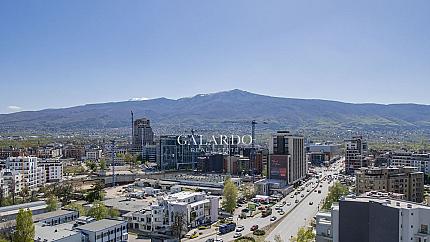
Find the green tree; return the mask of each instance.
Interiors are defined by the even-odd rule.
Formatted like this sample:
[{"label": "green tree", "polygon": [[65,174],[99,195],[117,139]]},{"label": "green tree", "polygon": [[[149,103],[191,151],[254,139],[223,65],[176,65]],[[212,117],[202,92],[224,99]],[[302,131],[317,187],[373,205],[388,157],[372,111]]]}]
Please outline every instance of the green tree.
[{"label": "green tree", "polygon": [[349,191],[347,186],[343,185],[339,182],[336,182],[334,185],[329,188],[329,193],[325,200],[322,208],[323,210],[327,210],[331,209],[332,204],[339,201],[339,199],[343,196],[347,195],[349,192]]},{"label": "green tree", "polygon": [[222,205],[225,211],[230,212],[228,213],[233,213],[235,209],[237,204],[238,190],[234,183],[229,176],[225,181],[224,184],[223,196]]},{"label": "green tree", "polygon": [[116,209],[112,208],[110,208],[108,212],[109,217],[112,218],[116,218],[120,216],[120,212]]},{"label": "green tree", "polygon": [[100,220],[109,217],[109,210],[103,203],[99,201],[95,201],[92,205],[87,214],[87,215],[96,219],[96,220]]},{"label": "green tree", "polygon": [[254,184],[250,183],[247,184],[243,184],[241,187],[241,192],[245,198],[250,199],[256,196],[256,190]]},{"label": "green tree", "polygon": [[106,170],[107,166],[106,165],[106,160],[102,159],[101,159],[99,163],[99,169],[102,171]]},{"label": "green tree", "polygon": [[86,196],[86,200],[91,203],[98,200],[99,201],[103,200],[104,198],[104,186],[100,183],[96,183],[94,187]]},{"label": "green tree", "polygon": [[35,229],[32,218],[32,212],[29,210],[20,209],[16,219],[16,229],[13,235],[13,242],[33,242],[34,240],[35,233]]},{"label": "green tree", "polygon": [[94,161],[90,160],[89,160],[85,162],[86,165],[92,172],[96,172],[97,170],[97,165]]},{"label": "green tree", "polygon": [[290,240],[292,242],[311,242],[315,241],[315,235],[312,228],[309,228],[301,227],[298,232],[297,235]]},{"label": "green tree", "polygon": [[46,202],[47,204],[47,210],[50,211],[54,211],[58,209],[58,200],[56,196],[52,195],[50,195],[47,200]]},{"label": "green tree", "polygon": [[71,203],[65,206],[65,208],[77,211],[79,212],[79,216],[86,216],[86,211],[84,207],[80,204],[74,202],[72,203]]}]

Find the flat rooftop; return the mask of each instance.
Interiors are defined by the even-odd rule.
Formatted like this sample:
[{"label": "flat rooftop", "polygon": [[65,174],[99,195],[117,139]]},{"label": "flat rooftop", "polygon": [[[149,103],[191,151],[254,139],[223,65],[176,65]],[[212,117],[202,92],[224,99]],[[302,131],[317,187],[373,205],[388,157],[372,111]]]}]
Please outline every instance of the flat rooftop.
[{"label": "flat rooftop", "polygon": [[78,236],[79,239],[81,234],[77,231],[73,231],[73,224],[71,223],[66,223],[53,226],[44,226],[40,223],[36,223],[35,226],[35,240],[39,239],[40,237],[40,241],[48,241],[46,242],[54,241],[58,241],[58,240],[72,236]]},{"label": "flat rooftop", "polygon": [[58,210],[49,212],[35,215],[33,215],[33,221],[36,222],[50,218],[54,218],[57,217],[71,214],[76,213],[76,211],[61,209]]},{"label": "flat rooftop", "polygon": [[82,230],[96,232],[109,228],[119,225],[128,223],[125,221],[109,219],[104,219],[97,221],[93,222],[80,226],[79,226],[75,229]]},{"label": "flat rooftop", "polygon": [[156,198],[151,197],[147,197],[143,199],[131,198],[121,197],[117,197],[119,198],[106,199],[108,200],[101,201],[108,207],[112,207],[119,210],[120,211],[132,212],[140,210],[148,207],[152,204],[156,202]]},{"label": "flat rooftop", "polygon": [[364,196],[360,196],[356,197],[346,197],[341,201],[345,201],[368,202],[376,202],[386,206],[394,208],[411,209],[415,209],[419,208],[426,209],[430,209],[430,207],[421,204],[415,203],[409,201],[401,200],[385,197]]}]

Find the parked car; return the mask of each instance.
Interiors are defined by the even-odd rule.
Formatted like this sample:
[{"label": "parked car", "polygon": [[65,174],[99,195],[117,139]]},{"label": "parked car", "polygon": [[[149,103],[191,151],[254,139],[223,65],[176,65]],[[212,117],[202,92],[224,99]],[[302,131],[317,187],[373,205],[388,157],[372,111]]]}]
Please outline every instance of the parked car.
[{"label": "parked car", "polygon": [[236,238],[242,237],[242,234],[240,232],[236,232],[233,237]]},{"label": "parked car", "polygon": [[273,221],[274,221],[278,218],[276,216],[272,216],[270,220]]},{"label": "parked car", "polygon": [[244,230],[244,226],[242,225],[240,225],[236,227],[236,232],[240,232]]},{"label": "parked car", "polygon": [[253,225],[250,230],[253,231],[257,230],[259,227],[258,225]]},{"label": "parked car", "polygon": [[310,200],[309,205],[313,205],[313,202],[311,201]]}]

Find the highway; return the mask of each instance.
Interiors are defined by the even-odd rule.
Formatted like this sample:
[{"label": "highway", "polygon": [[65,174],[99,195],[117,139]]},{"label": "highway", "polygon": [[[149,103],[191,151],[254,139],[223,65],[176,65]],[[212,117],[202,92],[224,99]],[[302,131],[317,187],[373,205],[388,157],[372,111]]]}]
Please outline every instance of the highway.
[{"label": "highway", "polygon": [[[285,242],[289,241],[290,237],[296,234],[299,228],[308,224],[318,211],[318,206],[327,195],[329,186],[333,184],[333,182],[328,184],[327,180],[317,184],[317,179],[313,178],[305,183],[304,190],[299,195],[291,197],[297,189],[274,206],[272,215],[262,218],[261,214],[245,219],[238,219],[239,212],[242,208],[237,209],[233,217],[233,221],[237,223],[237,225],[243,225],[245,229],[241,232],[243,236],[253,233],[249,230],[253,225],[257,225],[261,228],[281,220],[277,226],[267,236],[266,241],[274,241],[275,235],[279,234]],[[208,238],[218,239],[220,238],[224,241],[233,241],[235,232],[231,232],[223,235],[219,235],[212,229],[207,231],[203,231],[204,234],[194,239],[184,239],[184,241],[188,241],[205,242]],[[324,168],[317,168],[316,171],[321,172],[323,177],[337,172],[340,168],[341,161],[334,164],[336,171],[324,170]],[[274,209],[276,205],[281,205],[285,214],[282,216]],[[271,216],[275,216],[277,217],[276,221],[270,221]],[[286,205],[282,206],[282,201],[286,201]],[[299,203],[294,203],[297,198]],[[315,192],[321,189],[321,193]],[[308,204],[312,201],[313,205]],[[302,193],[305,197],[301,197]]]}]

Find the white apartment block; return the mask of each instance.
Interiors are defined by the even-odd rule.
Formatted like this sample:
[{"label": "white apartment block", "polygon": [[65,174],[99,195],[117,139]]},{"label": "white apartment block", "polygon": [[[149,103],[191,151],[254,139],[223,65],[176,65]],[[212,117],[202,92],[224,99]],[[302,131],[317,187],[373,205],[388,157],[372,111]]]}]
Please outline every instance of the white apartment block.
[{"label": "white apartment block", "polygon": [[45,173],[44,169],[38,166],[38,157],[8,157],[6,161],[6,167],[11,170],[16,171],[20,173],[22,177],[22,187],[27,187],[31,190],[35,190],[36,188],[45,184]]},{"label": "white apartment block", "polygon": [[19,172],[12,170],[8,169],[4,169],[0,171],[0,179],[4,192],[3,196],[6,197],[10,195],[10,193],[14,193],[16,194],[20,192],[21,192],[22,186],[22,176]]},{"label": "white apartment block", "polygon": [[39,160],[39,167],[41,167],[45,170],[46,176],[46,181],[49,182],[58,182],[63,180],[63,165],[62,161],[58,158],[56,159],[47,159]]},{"label": "white apartment block", "polygon": [[429,174],[430,172],[430,154],[428,153],[417,153],[401,151],[397,151],[389,154],[389,159],[390,165],[399,167],[402,166],[408,166],[417,167],[420,171],[426,173],[424,174]]},{"label": "white apartment block", "polygon": [[167,234],[172,231],[171,225],[172,226],[177,216],[175,215],[180,215],[183,217],[185,225],[192,228],[204,224],[212,223],[218,220],[219,201],[218,197],[208,196],[202,192],[193,192],[183,191],[161,197],[160,197],[157,204],[153,204],[139,211],[129,213],[124,215],[124,216],[128,221],[131,228],[147,233],[154,233]]}]

